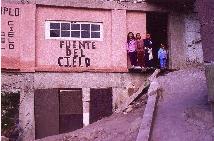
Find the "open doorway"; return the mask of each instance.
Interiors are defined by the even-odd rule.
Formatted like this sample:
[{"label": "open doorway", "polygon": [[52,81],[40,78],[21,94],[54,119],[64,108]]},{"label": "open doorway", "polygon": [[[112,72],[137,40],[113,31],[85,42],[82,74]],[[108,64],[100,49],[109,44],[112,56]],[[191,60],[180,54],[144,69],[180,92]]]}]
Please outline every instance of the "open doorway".
[{"label": "open doorway", "polygon": [[160,44],[163,43],[167,45],[167,29],[168,17],[167,13],[160,13],[154,12],[150,12],[146,14],[146,27],[147,33],[150,33],[151,35],[152,40],[153,44],[153,52],[154,60],[153,58],[154,66],[155,67],[159,67],[158,53],[159,47],[160,49]]}]

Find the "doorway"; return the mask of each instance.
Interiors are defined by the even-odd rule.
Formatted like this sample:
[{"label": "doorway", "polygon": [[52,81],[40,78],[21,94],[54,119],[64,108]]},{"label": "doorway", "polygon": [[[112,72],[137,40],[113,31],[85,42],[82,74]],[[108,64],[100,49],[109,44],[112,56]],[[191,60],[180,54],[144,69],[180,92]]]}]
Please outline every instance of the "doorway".
[{"label": "doorway", "polygon": [[112,103],[112,88],[91,88],[90,91],[90,116],[89,120],[90,124],[99,120],[103,118],[111,115],[112,113],[112,108],[113,110]]},{"label": "doorway", "polygon": [[83,127],[83,114],[82,93],[82,89],[80,88],[64,89],[55,88],[51,89],[35,89],[34,100],[35,127],[35,138],[38,139],[53,135],[70,132]]},{"label": "doorway", "polygon": [[82,94],[82,90],[80,89],[63,89],[65,90],[60,90],[59,97],[59,134],[73,131],[83,127],[83,113]]},{"label": "doorway", "polygon": [[165,44],[167,49],[168,49],[167,44],[167,39],[168,41],[167,35],[168,17],[167,13],[160,13],[154,12],[150,12],[146,14],[146,27],[147,33],[150,33],[151,35],[152,40],[153,44],[153,57],[154,67],[159,67],[158,53],[159,47],[160,49],[160,44],[163,43]]}]

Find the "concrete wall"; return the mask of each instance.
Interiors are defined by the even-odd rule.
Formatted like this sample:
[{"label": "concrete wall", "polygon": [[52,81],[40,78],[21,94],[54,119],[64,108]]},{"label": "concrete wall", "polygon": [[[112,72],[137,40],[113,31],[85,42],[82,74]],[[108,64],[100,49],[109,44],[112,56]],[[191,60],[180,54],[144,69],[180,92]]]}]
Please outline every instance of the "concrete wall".
[{"label": "concrete wall", "polygon": [[35,131],[34,108],[34,91],[37,89],[46,89],[57,88],[61,89],[68,88],[82,88],[83,94],[83,122],[85,126],[89,124],[89,116],[90,88],[105,88],[112,87],[113,95],[112,99],[113,99],[113,110],[115,110],[121,106],[123,101],[128,98],[131,94],[127,92],[131,89],[130,88],[135,90],[133,92],[137,91],[140,85],[144,82],[147,77],[146,75],[138,74],[116,73],[86,73],[75,73],[71,74],[67,73],[19,73],[15,74],[7,73],[2,73],[2,85],[1,87],[3,92],[11,92],[20,91],[20,113],[19,117],[21,126],[23,130],[22,134],[22,138],[27,141],[34,140],[35,136]]},{"label": "concrete wall", "polygon": [[214,29],[213,27],[214,23],[213,19],[214,15],[214,8],[213,10],[214,1],[212,0],[203,0],[205,1],[196,0],[195,6],[199,16],[199,20],[201,25],[201,35],[203,52],[204,56],[205,66],[206,75],[208,90],[208,99],[211,103],[211,107],[213,114],[213,120],[214,118],[214,80],[213,82],[214,74],[214,51],[213,47],[214,41]]},{"label": "concrete wall", "polygon": [[203,63],[203,53],[201,40],[200,25],[199,19],[197,13],[190,12],[185,15],[184,23],[185,21],[185,55],[186,65],[188,66],[195,65],[199,65]]},{"label": "concrete wall", "polygon": [[213,48],[214,40],[213,35],[214,37],[214,32],[213,23],[214,25],[213,19],[214,15],[214,11],[212,7],[214,3],[212,0],[205,0],[203,1],[197,0],[195,4],[196,9],[195,9],[198,13],[199,19],[201,26],[201,36],[203,49],[204,55],[204,61],[209,62],[214,62],[214,52]]},{"label": "concrete wall", "polygon": [[168,37],[169,55],[169,64],[170,68],[176,69],[180,69],[184,67],[185,65],[185,51],[184,53],[185,47],[185,41],[184,37],[185,29],[184,15],[183,13],[179,13],[172,11],[169,13],[168,20]]},{"label": "concrete wall", "polygon": [[34,88],[33,84],[34,80],[34,75],[30,73],[26,74],[20,74],[14,73],[15,74],[7,73],[2,73],[1,78],[1,91],[4,92],[15,92],[19,91],[20,93],[20,99],[19,118],[19,122],[21,127],[23,131],[20,134],[21,138],[23,138],[23,140],[30,141],[31,141],[35,138],[35,134],[34,107]]},{"label": "concrete wall", "polygon": [[202,65],[204,59],[203,58],[203,53],[201,41],[200,24],[197,13],[193,11],[179,12],[171,11],[169,15],[168,24],[168,37],[169,53],[170,59],[169,57],[170,68],[177,69],[181,69],[187,67],[191,67],[199,65]]}]

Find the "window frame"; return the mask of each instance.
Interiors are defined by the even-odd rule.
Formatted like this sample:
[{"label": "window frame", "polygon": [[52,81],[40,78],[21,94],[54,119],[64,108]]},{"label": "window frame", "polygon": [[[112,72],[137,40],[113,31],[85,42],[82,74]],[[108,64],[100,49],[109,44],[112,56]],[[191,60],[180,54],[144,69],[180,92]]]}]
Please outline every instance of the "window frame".
[{"label": "window frame", "polygon": [[[89,41],[103,41],[103,23],[101,22],[97,22],[75,21],[64,21],[50,20],[46,20],[45,23],[45,39],[63,40],[72,40]],[[60,23],[60,37],[50,37],[50,31],[54,29],[50,29],[50,23]],[[61,23],[70,23],[70,30],[68,30],[66,31],[70,31],[70,37],[61,37],[61,32],[63,31],[65,31],[61,29]],[[81,36],[81,32],[86,30],[82,30],[81,28],[81,24],[88,24],[90,25],[90,38],[82,38]],[[80,37],[71,37],[71,32],[73,31],[79,31],[80,33]],[[80,29],[78,30],[72,30],[71,28],[71,24],[78,24],[80,25]],[[100,26],[100,30],[98,31],[93,31],[91,30],[92,28],[92,24],[98,25]],[[92,32],[96,32],[100,33],[100,38],[91,38]]]}]

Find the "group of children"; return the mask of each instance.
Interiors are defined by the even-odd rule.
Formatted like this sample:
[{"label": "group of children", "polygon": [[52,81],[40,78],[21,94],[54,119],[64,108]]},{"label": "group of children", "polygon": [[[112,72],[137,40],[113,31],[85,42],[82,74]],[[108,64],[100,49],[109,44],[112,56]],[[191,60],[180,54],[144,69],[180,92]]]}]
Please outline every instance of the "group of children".
[{"label": "group of children", "polygon": [[[154,58],[153,53],[153,49],[152,51],[153,45],[150,34],[146,34],[146,38],[145,39],[141,39],[141,37],[140,33],[137,33],[135,37],[132,32],[129,32],[127,36],[127,49],[128,55],[130,59],[132,67],[130,68],[152,68],[154,67],[153,58]],[[158,57],[161,69],[166,69],[167,57],[167,51],[165,46],[163,43],[160,45],[160,49],[158,51]]]}]

